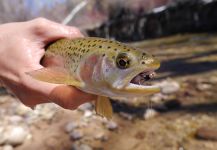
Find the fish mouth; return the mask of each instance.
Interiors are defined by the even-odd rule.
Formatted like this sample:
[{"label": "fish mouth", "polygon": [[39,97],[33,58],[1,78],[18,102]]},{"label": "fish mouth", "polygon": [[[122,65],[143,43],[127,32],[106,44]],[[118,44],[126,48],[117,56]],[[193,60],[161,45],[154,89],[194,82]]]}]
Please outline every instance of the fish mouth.
[{"label": "fish mouth", "polygon": [[125,88],[126,91],[131,92],[136,94],[134,95],[139,94],[152,94],[160,92],[160,87],[152,84],[150,81],[151,79],[155,78],[156,74],[154,70],[146,70],[142,72],[141,72],[132,78]]},{"label": "fish mouth", "polygon": [[156,76],[156,72],[155,74],[154,70],[150,70],[148,71],[144,71],[138,74],[134,77],[133,78],[130,82],[130,83],[138,85],[150,85],[150,82],[147,81],[149,81],[155,77]]}]

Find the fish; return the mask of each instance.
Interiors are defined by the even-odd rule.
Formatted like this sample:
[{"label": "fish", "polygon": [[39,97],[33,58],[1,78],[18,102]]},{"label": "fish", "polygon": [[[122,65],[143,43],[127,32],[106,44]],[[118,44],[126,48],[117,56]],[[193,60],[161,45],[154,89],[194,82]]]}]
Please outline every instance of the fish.
[{"label": "fish", "polygon": [[94,37],[81,37],[83,38],[67,39],[60,39],[47,46],[43,60],[43,61],[52,62],[49,66],[26,73],[35,79],[50,83],[70,85],[75,87],[85,92],[97,95],[97,98],[95,106],[96,114],[111,119],[113,111],[109,98],[115,99],[122,98],[129,98],[142,97],[145,95],[160,92],[159,87],[154,85],[145,85],[146,81],[153,78],[155,74],[154,71],[160,67],[160,61],[150,54],[123,43],[118,42],[118,41]]}]

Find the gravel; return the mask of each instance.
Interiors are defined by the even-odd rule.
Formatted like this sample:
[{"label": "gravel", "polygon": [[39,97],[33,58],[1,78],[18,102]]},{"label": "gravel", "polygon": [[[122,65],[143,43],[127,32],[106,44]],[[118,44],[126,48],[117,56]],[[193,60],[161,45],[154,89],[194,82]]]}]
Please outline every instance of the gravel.
[{"label": "gravel", "polygon": [[70,134],[70,138],[73,140],[78,140],[82,138],[84,136],[82,131],[77,130],[73,130]]},{"label": "gravel", "polygon": [[114,130],[118,128],[118,126],[116,122],[112,121],[108,121],[106,124],[106,127],[110,130]]}]

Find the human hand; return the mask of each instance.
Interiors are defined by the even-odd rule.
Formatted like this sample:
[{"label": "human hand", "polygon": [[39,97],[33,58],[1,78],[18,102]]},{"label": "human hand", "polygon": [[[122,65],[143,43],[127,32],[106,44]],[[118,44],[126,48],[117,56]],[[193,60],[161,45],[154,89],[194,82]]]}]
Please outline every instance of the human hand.
[{"label": "human hand", "polygon": [[28,72],[39,69],[43,67],[40,63],[40,61],[43,56],[45,52],[44,48],[48,43],[56,40],[62,38],[72,38],[81,37],[82,35],[78,29],[74,27],[65,26],[42,18],[38,18],[31,21],[18,23],[14,23],[4,24],[0,26],[0,79],[25,105],[32,107],[37,104],[49,102],[53,102],[67,109],[75,109],[81,104],[96,98],[95,96],[90,94],[84,93],[76,88],[71,86],[61,85],[52,84],[39,81],[32,78],[25,73]]}]

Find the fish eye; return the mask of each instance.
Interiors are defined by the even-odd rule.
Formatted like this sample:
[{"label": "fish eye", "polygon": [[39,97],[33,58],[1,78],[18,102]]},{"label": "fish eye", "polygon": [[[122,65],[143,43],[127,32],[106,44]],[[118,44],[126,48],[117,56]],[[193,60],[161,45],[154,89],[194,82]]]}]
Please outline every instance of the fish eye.
[{"label": "fish eye", "polygon": [[125,69],[128,68],[130,64],[130,60],[127,54],[126,53],[122,53],[118,55],[116,61],[117,67],[121,69]]}]

